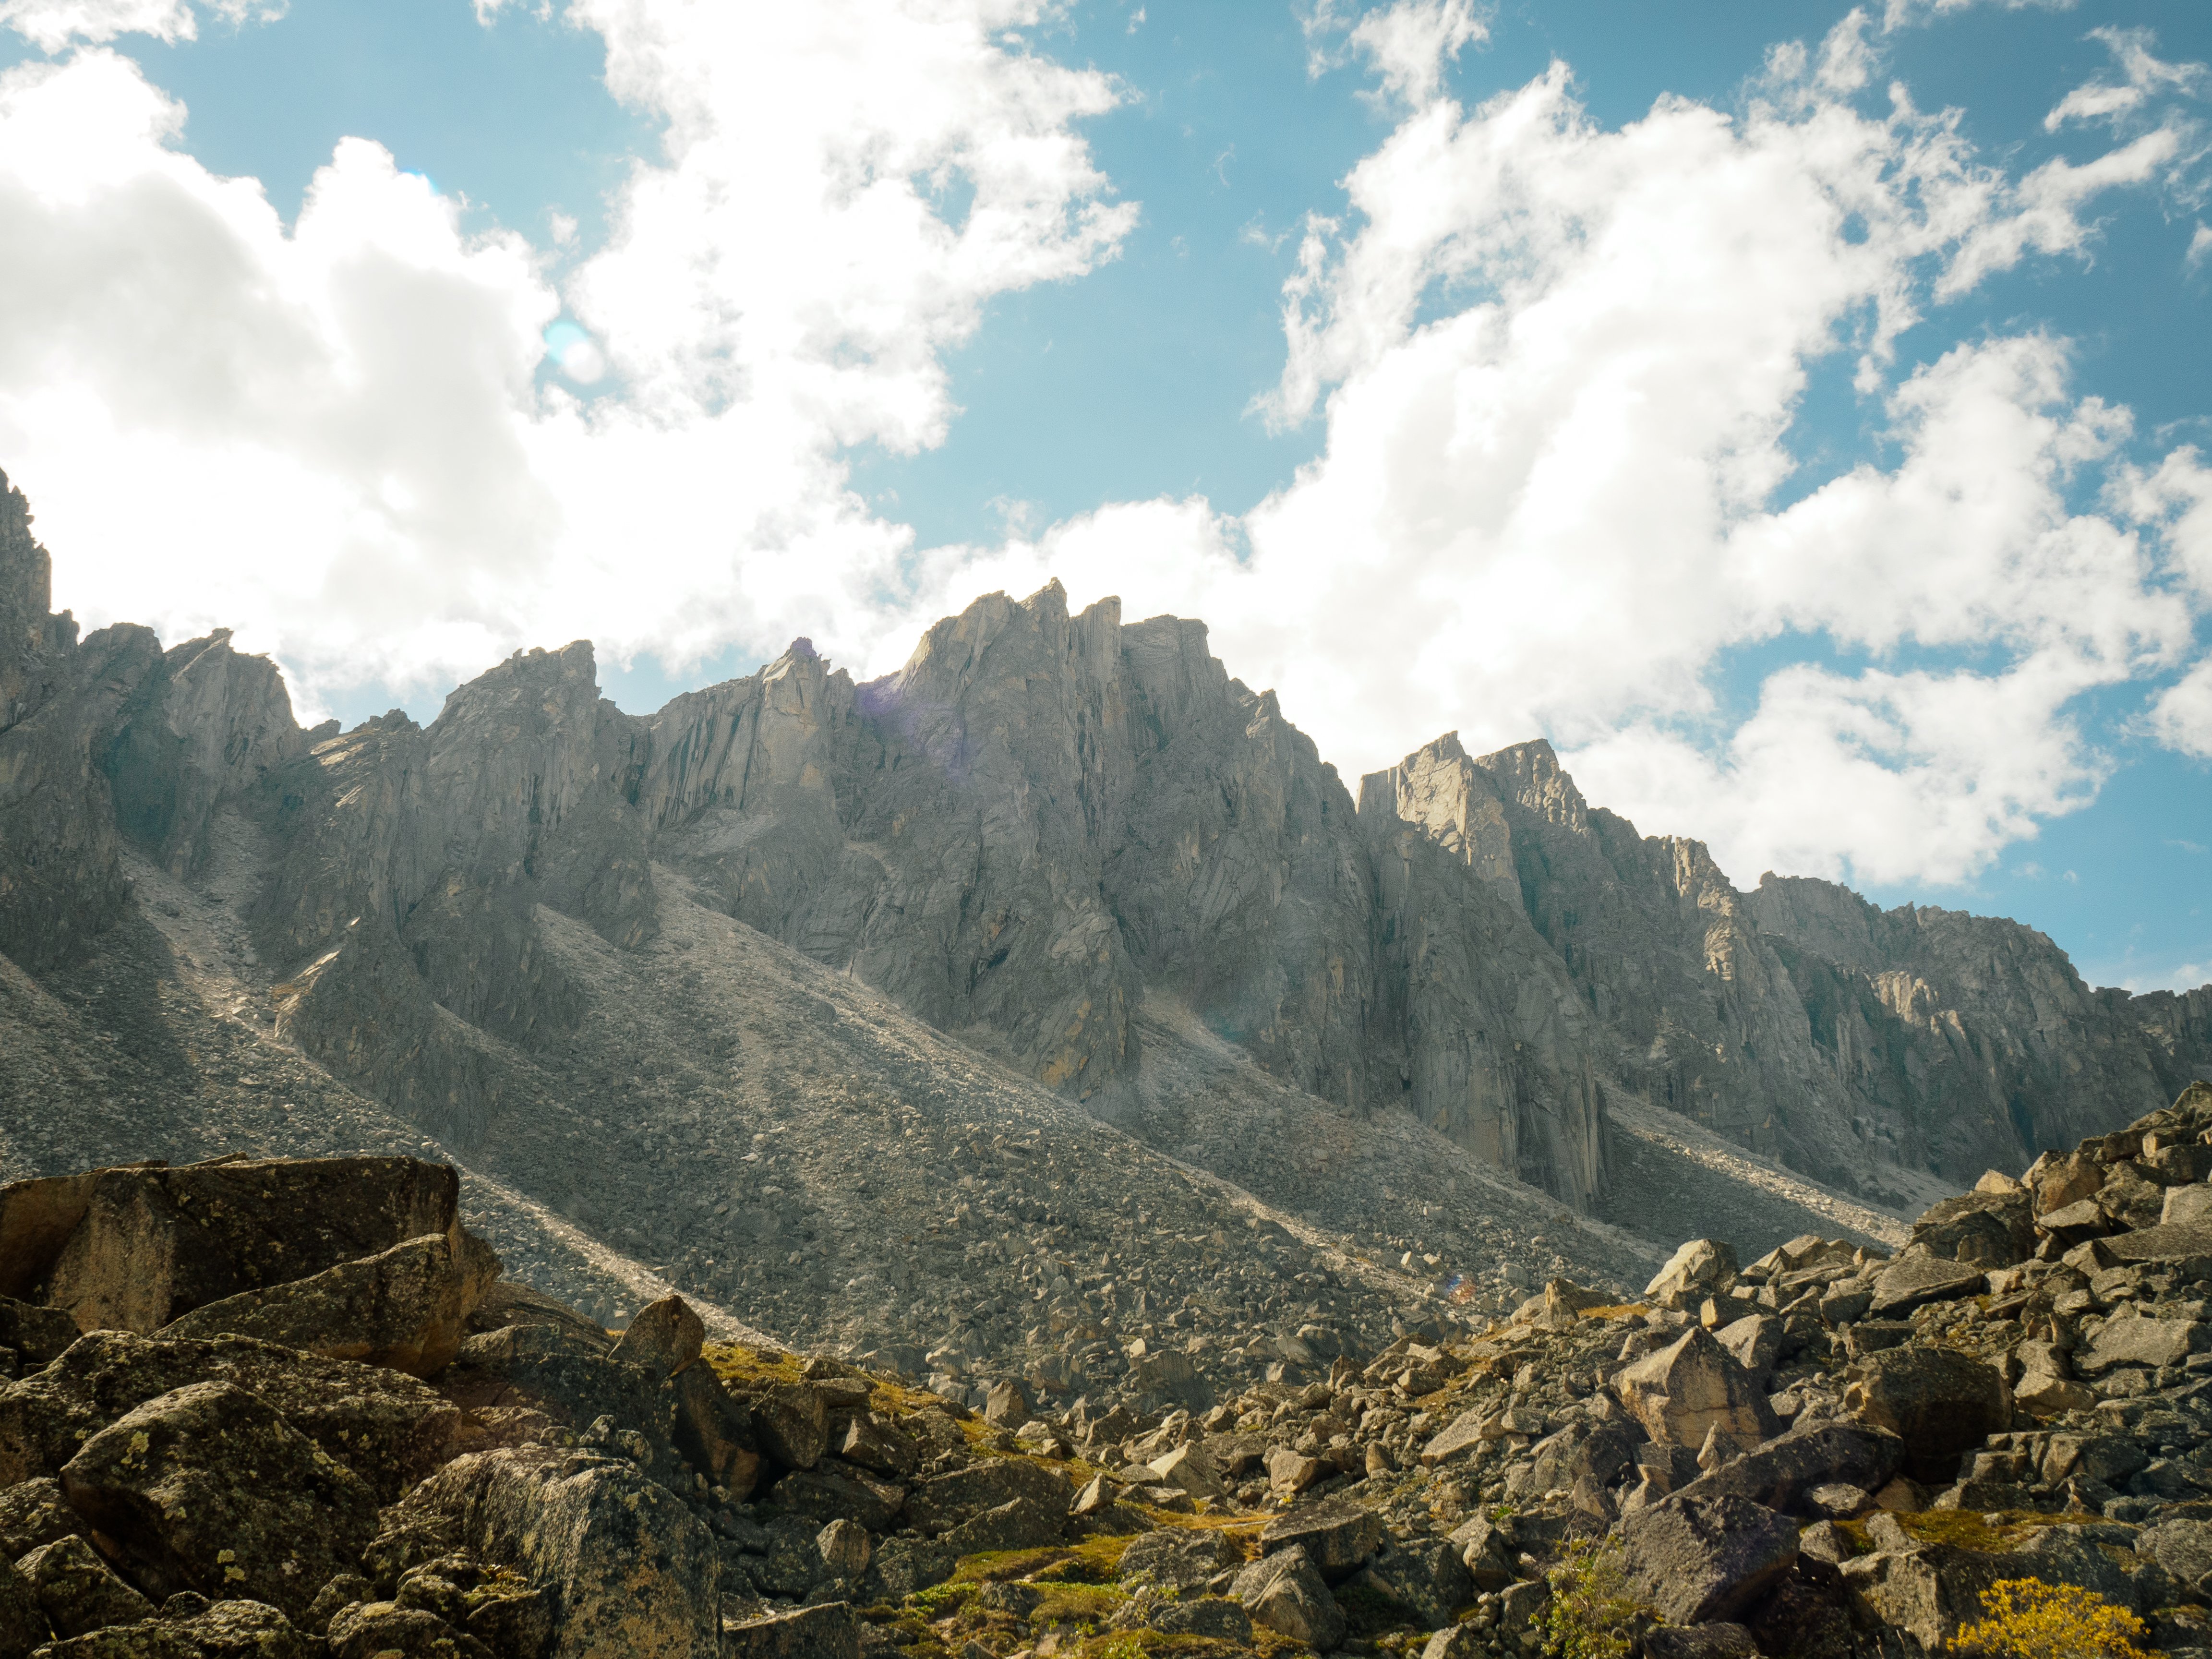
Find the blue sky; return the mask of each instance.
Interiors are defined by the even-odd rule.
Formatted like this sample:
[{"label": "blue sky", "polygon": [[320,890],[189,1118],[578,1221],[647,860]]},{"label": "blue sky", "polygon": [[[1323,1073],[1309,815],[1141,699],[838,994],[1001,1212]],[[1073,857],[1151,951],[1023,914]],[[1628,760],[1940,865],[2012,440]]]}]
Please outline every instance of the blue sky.
[{"label": "blue sky", "polygon": [[[1230,671],[1272,685],[1349,775],[1456,726],[1475,744],[1551,734],[1593,795],[1657,831],[1705,836],[1741,885],[1768,866],[1845,878],[1872,896],[2013,914],[2052,934],[2095,981],[2179,985],[2212,978],[2212,678],[2204,674],[2212,567],[2196,447],[2212,453],[2204,121],[2212,17],[2201,4],[2002,5],[1697,4],[974,5],[921,29],[890,0],[844,7],[848,36],[737,5],[695,39],[652,0],[477,11],[459,0],[194,9],[183,0],[0,0],[17,159],[0,139],[1,232],[57,248],[56,272],[143,264],[175,289],[172,321],[125,351],[81,275],[19,297],[0,345],[0,463],[31,492],[66,600],[91,619],[145,616],[173,637],[219,622],[284,661],[304,704],[355,719],[398,701],[427,717],[453,680],[518,646],[593,634],[611,693],[629,708],[754,665],[802,631],[864,673],[894,665],[928,618],[985,589],[1061,575],[1075,595],[1206,615]],[[97,159],[64,179],[20,156],[58,130]],[[1642,291],[1638,247],[1705,276]],[[1613,419],[1622,400],[1680,399],[1681,418]],[[1745,271],[1740,330],[1703,302]],[[106,202],[151,228],[119,253]],[[116,459],[149,480],[142,505],[112,489]],[[1841,227],[1765,234],[1826,204]]]}]

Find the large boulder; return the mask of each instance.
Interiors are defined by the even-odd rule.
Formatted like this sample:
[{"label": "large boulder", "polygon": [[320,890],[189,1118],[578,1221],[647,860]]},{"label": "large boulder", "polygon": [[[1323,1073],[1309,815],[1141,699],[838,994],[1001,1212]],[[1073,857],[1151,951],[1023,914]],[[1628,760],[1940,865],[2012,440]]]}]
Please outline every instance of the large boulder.
[{"label": "large boulder", "polygon": [[191,1341],[149,1339],[118,1331],[87,1335],[45,1370],[0,1389],[0,1486],[58,1474],[80,1445],[142,1403],[179,1388],[206,1382],[224,1382],[260,1398],[325,1452],[368,1482],[380,1502],[390,1502],[451,1456],[463,1418],[453,1403],[420,1382],[388,1370],[307,1355],[242,1336]]},{"label": "large boulder", "polygon": [[240,1334],[312,1353],[393,1369],[422,1377],[434,1376],[452,1362],[464,1339],[467,1317],[501,1269],[497,1256],[478,1239],[462,1231],[459,1245],[444,1232],[410,1239],[383,1252],[266,1289],[250,1291],[201,1306],[164,1328],[161,1335],[185,1339]]},{"label": "large boulder", "polygon": [[516,1571],[533,1587],[550,1591],[555,1611],[553,1645],[544,1659],[578,1659],[615,1652],[641,1659],[716,1659],[720,1648],[720,1555],[712,1534],[680,1501],[629,1463],[531,1447],[467,1455],[453,1462],[408,1496],[397,1511],[401,1516],[443,1517],[456,1525],[461,1543],[486,1562]]},{"label": "large boulder", "polygon": [[1325,1579],[1301,1545],[1294,1545],[1270,1553],[1240,1571],[1231,1590],[1255,1622],[1323,1654],[1334,1650],[1343,1638],[1346,1625],[1345,1618]]},{"label": "large boulder", "polygon": [[810,1469],[829,1451],[830,1432],[827,1408],[819,1389],[802,1383],[772,1386],[750,1399],[750,1416],[761,1449],[782,1466],[793,1469]]},{"label": "large boulder", "polygon": [[0,1490],[0,1559],[15,1560],[33,1549],[81,1530],[82,1523],[63,1498],[58,1480],[42,1476]]},{"label": "large boulder", "polygon": [[136,1166],[0,1187],[0,1293],[67,1310],[82,1330],[116,1329],[149,1334],[205,1304],[312,1275],[427,1234],[442,1234],[459,1247],[458,1174],[452,1167],[407,1158],[361,1157],[300,1160],[222,1160],[180,1167]]},{"label": "large boulder", "polygon": [[0,1659],[27,1659],[33,1650],[47,1642],[51,1632],[34,1588],[12,1562],[0,1557]]},{"label": "large boulder", "polygon": [[61,1485],[70,1504],[125,1554],[138,1583],[160,1597],[186,1591],[263,1601],[295,1619],[305,1614],[318,1588],[337,1573],[352,1566],[377,1529],[376,1496],[367,1484],[292,1426],[262,1399],[228,1382],[214,1382],[180,1388],[140,1405],[86,1441],[62,1470]]},{"label": "large boulder", "polygon": [[1668,1307],[1680,1308],[1734,1285],[1738,1266],[1733,1246],[1723,1240],[1694,1239],[1682,1243],[1648,1284],[1644,1295]]},{"label": "large boulder", "polygon": [[1798,1556],[1798,1526],[1784,1516],[1737,1496],[1697,1499],[1680,1495],[1631,1513],[1621,1524],[1624,1565],[1632,1597],[1653,1607],[1668,1622],[1683,1626],[1729,1619],[1749,1606],[1788,1573]]},{"label": "large boulder", "polygon": [[2002,1374],[1993,1365],[1953,1350],[1908,1346],[1883,1350],[1852,1362],[1846,1372],[1845,1405],[1861,1421],[1895,1433],[1904,1443],[1903,1472],[1924,1484],[1946,1485],[1955,1476],[1961,1454],[1983,1443],[1988,1435],[2009,1429],[2014,1403]]},{"label": "large boulder", "polygon": [[2118,1364],[2152,1367],[2183,1366],[2192,1355],[2212,1349],[2212,1323],[2144,1316],[2131,1308],[2124,1308],[2105,1321],[2087,1348],[2072,1355],[2073,1366],[2084,1375],[2095,1376]]},{"label": "large boulder", "polygon": [[1120,1559],[1115,1575],[1121,1583],[1133,1587],[1143,1583],[1183,1591],[1202,1586],[1226,1567],[1237,1564],[1242,1557],[1232,1541],[1216,1530],[1164,1528],[1141,1535],[1130,1543]]},{"label": "large boulder", "polygon": [[60,1356],[81,1334],[74,1318],[65,1311],[0,1296],[0,1346],[12,1349],[33,1367],[42,1366]]},{"label": "large boulder", "polygon": [[1447,1623],[1475,1596],[1473,1575],[1449,1541],[1431,1536],[1400,1541],[1388,1538],[1366,1566],[1348,1583],[1348,1593],[1365,1595],[1372,1605],[1391,1608],[1405,1621],[1421,1628],[1435,1628]]},{"label": "large boulder", "polygon": [[681,1296],[671,1295],[640,1309],[614,1348],[611,1358],[639,1365],[661,1377],[672,1376],[684,1371],[701,1358],[705,1334],[704,1322]]},{"label": "large boulder", "polygon": [[1685,1501],[1735,1495],[1777,1511],[1806,1513],[1805,1500],[1818,1487],[1839,1482],[1870,1492],[1881,1490],[1900,1468],[1905,1450],[1900,1438],[1886,1429],[1868,1425],[1826,1421],[1795,1427],[1682,1487],[1679,1494]]},{"label": "large boulder", "polygon": [[1877,1319],[1896,1319],[1928,1303],[1957,1299],[1978,1293],[1984,1288],[1986,1277],[1981,1267],[1916,1253],[1901,1255],[1876,1276],[1870,1310]]},{"label": "large boulder", "polygon": [[675,1405],[672,1434],[677,1450],[712,1484],[726,1487],[736,1501],[744,1501],[755,1486],[762,1464],[750,1413],[705,1364],[693,1364],[677,1373],[666,1388]]},{"label": "large boulder", "polygon": [[1337,1498],[1303,1505],[1270,1521],[1260,1534],[1263,1556],[1299,1547],[1326,1581],[1334,1585],[1352,1577],[1381,1547],[1387,1534],[1382,1519],[1371,1510],[1347,1498]]},{"label": "large boulder", "polygon": [[541,1412],[557,1424],[584,1431],[603,1417],[645,1437],[654,1468],[666,1476],[677,1467],[678,1409],[689,1384],[663,1380],[642,1366],[615,1360],[605,1339],[550,1323],[514,1324],[467,1338],[439,1382],[440,1392],[470,1411],[521,1407]]},{"label": "large boulder", "polygon": [[1911,1244],[1926,1255],[1985,1270],[2024,1261],[2033,1252],[2035,1243],[2031,1194],[2024,1188],[2008,1191],[1975,1190],[1941,1201],[1924,1212],[1911,1230]]},{"label": "large boulder", "polygon": [[1927,1545],[1899,1549],[1884,1549],[1844,1562],[1840,1569],[1846,1592],[1872,1620],[1899,1627],[1931,1654],[1942,1651],[1964,1626],[1983,1618],[1982,1594],[2001,1579],[2033,1576],[2028,1565],[2005,1555],[1943,1545]]},{"label": "large boulder", "polygon": [[1065,1516],[1073,1492],[1066,1479],[1026,1459],[994,1457],[917,1484],[908,1494],[905,1513],[908,1522],[927,1534],[943,1533],[986,1510],[995,1509],[1017,1498],[1026,1498],[1054,1515]]},{"label": "large boulder", "polygon": [[1703,1328],[1692,1325],[1678,1340],[1632,1363],[1613,1380],[1623,1404],[1654,1441],[1698,1449],[1717,1429],[1724,1439],[1746,1448],[1770,1437],[1779,1425],[1754,1376]]},{"label": "large boulder", "polygon": [[190,1614],[179,1613],[131,1626],[104,1628],[53,1644],[43,1651],[42,1659],[320,1659],[325,1650],[321,1642],[311,1642],[277,1608],[252,1600],[222,1600]]},{"label": "large boulder", "polygon": [[143,1595],[123,1581],[83,1538],[72,1535],[44,1546],[23,1556],[17,1567],[30,1583],[56,1636],[65,1638],[107,1626],[135,1624],[155,1616],[155,1608]]},{"label": "large boulder", "polygon": [[905,1502],[905,1490],[897,1484],[884,1481],[856,1467],[826,1459],[810,1470],[793,1470],[771,1487],[769,1499],[781,1509],[824,1522],[848,1519],[872,1531],[885,1531]]}]

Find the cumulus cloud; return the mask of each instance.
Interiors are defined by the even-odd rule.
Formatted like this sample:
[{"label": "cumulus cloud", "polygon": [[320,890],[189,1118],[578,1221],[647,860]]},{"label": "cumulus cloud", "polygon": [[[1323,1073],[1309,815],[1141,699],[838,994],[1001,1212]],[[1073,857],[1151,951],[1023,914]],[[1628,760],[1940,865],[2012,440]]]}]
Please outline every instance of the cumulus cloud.
[{"label": "cumulus cloud", "polygon": [[[1235,526],[1191,501],[1108,510],[961,572],[1012,586],[1058,571],[1079,596],[1118,589],[1138,614],[1170,607],[1209,618],[1217,650],[1250,683],[1276,686],[1287,710],[1348,771],[1382,764],[1447,727],[1476,747],[1550,733],[1591,793],[1656,828],[1693,829],[1740,874],[1771,867],[1879,881],[1963,881],[2043,818],[2087,799],[2106,765],[2071,713],[2086,690],[2174,673],[2192,649],[2191,611],[2142,515],[2074,505],[2123,464],[2130,416],[2074,387],[2067,343],[2039,332],[1980,337],[1897,377],[1888,365],[1902,330],[2020,259],[2087,245],[2087,211],[2116,191],[2155,183],[2177,153],[2130,143],[2069,167],[2014,178],[1978,156],[1950,117],[1918,112],[1900,92],[1879,112],[1858,107],[1874,65],[1857,17],[1816,47],[1781,50],[1741,116],[1673,98],[1617,131],[1590,119],[1564,65],[1472,111],[1436,94],[1351,173],[1347,215],[1311,222],[1283,311],[1288,361],[1265,411],[1281,424],[1324,415],[1326,449],[1291,485]],[[1790,441],[1812,372],[1828,359],[1852,363],[1887,420],[1887,462],[1805,481]],[[1735,661],[1775,653],[1748,718],[1730,716],[1717,690]]]},{"label": "cumulus cloud", "polygon": [[2102,42],[2112,55],[2120,79],[2098,78],[2070,91],[2044,118],[2045,131],[2055,132],[2070,121],[2107,123],[2117,126],[2140,114],[2162,95],[2196,93],[2205,84],[2206,65],[2196,63],[2171,63],[2158,58],[2154,53],[2154,37],[2149,29],[2125,29],[2107,26],[2091,30],[2091,37]]},{"label": "cumulus cloud", "polygon": [[98,47],[0,76],[0,453],[35,500],[69,599],[93,615],[145,617],[173,636],[223,622],[293,666],[309,692],[369,678],[419,690],[478,669],[517,646],[592,635],[617,653],[647,647],[676,659],[736,642],[770,651],[798,632],[855,655],[879,635],[910,532],[874,517],[846,486],[842,452],[865,441],[906,451],[941,440],[951,410],[942,355],[972,332],[990,295],[1078,275],[1112,255],[1134,219],[1092,163],[1078,128],[1118,96],[1104,76],[1064,68],[1024,44],[1042,6],[1011,0],[927,6],[875,0],[840,8],[678,8],[636,0],[584,0],[574,15],[605,36],[612,88],[665,122],[664,155],[636,165],[615,204],[612,237],[556,289],[541,252],[514,234],[465,234],[453,205],[366,139],[342,143],[288,228],[252,180],[216,178],[174,145],[184,112],[125,57]]},{"label": "cumulus cloud", "polygon": [[[2148,455],[2128,416],[2077,386],[2069,343],[2034,329],[1954,325],[1952,349],[1900,366],[1899,340],[2020,263],[2093,249],[2096,216],[2123,194],[2171,187],[2196,154],[2168,81],[2107,137],[2068,118],[2070,154],[2018,174],[1881,79],[1878,40],[1858,14],[1822,41],[1778,49],[1734,112],[1671,97],[1620,128],[1591,118],[1565,64],[1472,108],[1448,93],[1444,65],[1482,37],[1480,16],[1453,0],[1316,13],[1315,51],[1364,64],[1395,125],[1346,177],[1342,210],[1307,222],[1283,299],[1285,366],[1261,413],[1283,426],[1322,420],[1324,447],[1285,489],[1237,520],[1200,498],[1121,503],[1041,530],[1011,501],[996,546],[924,548],[848,489],[847,452],[939,444],[955,414],[945,363],[998,293],[1078,277],[1114,255],[1133,223],[1081,136],[1120,90],[1028,43],[1042,4],[1009,0],[760,9],[579,0],[574,15],[606,40],[610,86],[666,128],[615,200],[611,238],[556,281],[548,252],[513,233],[466,234],[452,204],[366,139],[341,143],[288,227],[253,180],[218,179],[176,146],[183,112],[125,58],[100,47],[0,76],[0,242],[23,253],[0,263],[0,454],[35,500],[67,602],[185,633],[228,623],[317,690],[368,678],[426,689],[526,645],[585,635],[680,664],[731,645],[766,653],[800,632],[863,672],[893,665],[927,621],[997,586],[1023,592],[1058,574],[1077,597],[1204,617],[1233,672],[1267,685],[1347,773],[1385,763],[1448,727],[1477,747],[1551,734],[1592,793],[1656,828],[1705,833],[1740,876],[1769,866],[1887,881],[1960,879],[2095,789],[2107,764],[2074,713],[2097,687],[2134,686],[2166,742],[2212,746],[2205,469],[2193,451]],[[1878,461],[1809,477],[1793,443],[1815,373],[1855,382],[1881,436]]]},{"label": "cumulus cloud", "polygon": [[[198,19],[189,0],[0,0],[0,26],[14,30],[48,53],[58,52],[73,41],[105,44],[127,33],[143,33],[169,42],[197,38]],[[284,15],[287,0],[208,0],[208,9],[220,21],[234,26],[272,21]]]}]

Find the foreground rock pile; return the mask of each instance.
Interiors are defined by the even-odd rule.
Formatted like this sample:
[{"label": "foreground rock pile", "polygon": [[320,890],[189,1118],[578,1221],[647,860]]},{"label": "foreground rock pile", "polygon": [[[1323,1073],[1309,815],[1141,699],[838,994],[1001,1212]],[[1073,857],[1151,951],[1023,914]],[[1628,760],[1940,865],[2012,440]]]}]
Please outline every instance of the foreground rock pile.
[{"label": "foreground rock pile", "polygon": [[1130,1356],[1121,1386],[1042,1417],[1021,1383],[1001,1381],[979,1411],[896,1373],[714,1344],[681,1298],[652,1304],[618,1334],[500,1276],[497,1261],[460,1226],[452,1170],[398,1157],[120,1168],[0,1188],[0,1659],[220,1655],[577,1659],[585,1655],[946,1656],[1334,1651],[1513,1656],[1609,1632],[1652,1655],[1823,1659],[1936,1651],[1981,1613],[1980,1592],[2005,1579],[2079,1586],[2143,1619],[2147,1644],[2173,1654],[2212,1645],[2212,1086],[2196,1085],[2170,1109],[1934,1207],[1897,1255],[1808,1236],[1743,1266],[1725,1243],[1686,1244],[1633,1304],[1559,1280],[1485,1333],[1412,1328],[1373,1354],[1315,1327],[1226,1397],[1170,1348]]}]

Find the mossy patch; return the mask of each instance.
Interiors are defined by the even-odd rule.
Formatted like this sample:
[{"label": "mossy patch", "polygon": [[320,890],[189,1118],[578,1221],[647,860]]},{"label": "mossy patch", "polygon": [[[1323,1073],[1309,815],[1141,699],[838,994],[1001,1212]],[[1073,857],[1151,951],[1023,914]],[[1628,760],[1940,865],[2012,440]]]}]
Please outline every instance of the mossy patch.
[{"label": "mossy patch", "polygon": [[1123,1534],[1088,1539],[1073,1545],[1054,1545],[1034,1549],[983,1553],[963,1558],[956,1567],[953,1583],[972,1586],[982,1583],[1048,1578],[1059,1582],[1096,1584],[1113,1583],[1121,1556],[1137,1534]]}]

